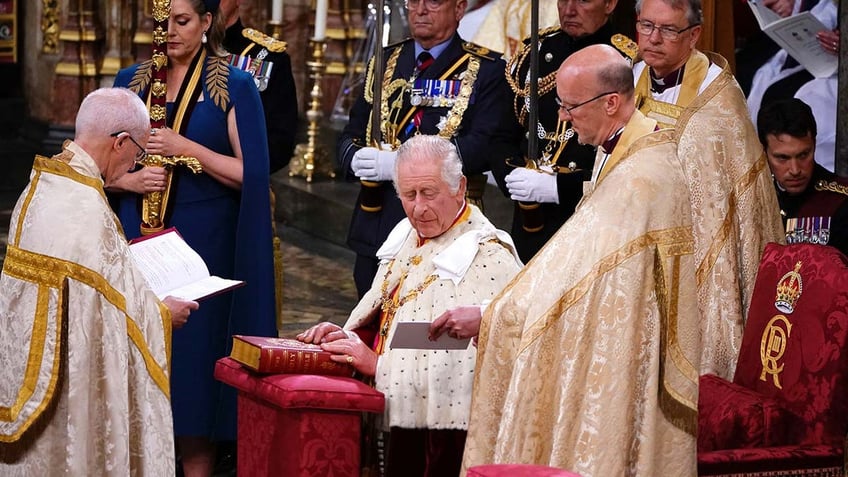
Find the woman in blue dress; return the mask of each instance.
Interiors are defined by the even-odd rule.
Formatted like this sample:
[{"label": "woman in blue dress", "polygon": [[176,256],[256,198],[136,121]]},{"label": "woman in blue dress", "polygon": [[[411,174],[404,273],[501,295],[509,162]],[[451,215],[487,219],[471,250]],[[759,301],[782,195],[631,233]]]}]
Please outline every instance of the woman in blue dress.
[{"label": "woman in blue dress", "polygon": [[[232,334],[276,336],[271,212],[269,200],[269,164],[264,114],[257,89],[249,73],[228,66],[221,49],[224,27],[215,16],[218,0],[172,0],[168,27],[167,114],[168,127],[152,131],[147,152],[167,156],[179,155],[195,157],[201,164],[204,172],[195,175],[184,167],[174,167],[164,227],[174,227],[204,259],[212,275],[245,280],[246,286],[204,301],[187,325],[173,334],[171,394],[176,440],[185,476],[210,476],[214,463],[215,441],[235,440],[235,391],[213,379],[215,361],[230,352]],[[163,168],[147,167],[127,174],[108,187],[128,240],[139,236],[141,193],[165,190]],[[152,72],[150,60],[120,71],[114,85],[128,87],[148,101]]]}]

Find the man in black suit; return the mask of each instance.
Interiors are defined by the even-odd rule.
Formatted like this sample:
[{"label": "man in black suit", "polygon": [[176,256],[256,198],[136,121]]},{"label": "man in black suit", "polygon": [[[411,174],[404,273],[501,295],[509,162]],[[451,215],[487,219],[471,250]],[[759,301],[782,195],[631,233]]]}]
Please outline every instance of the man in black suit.
[{"label": "man in black suit", "polygon": [[251,73],[259,90],[265,113],[270,162],[270,172],[274,173],[288,164],[293,154],[298,116],[296,91],[292,73],[290,56],[285,52],[286,43],[271,37],[257,30],[243,26],[239,17],[239,10],[242,0],[220,0],[219,9],[225,20],[227,26],[223,46],[231,54],[230,63]]},{"label": "man in black suit", "polygon": [[[357,254],[354,277],[360,297],[369,289],[378,266],[376,251],[394,227],[405,215],[390,180],[395,161],[395,151],[400,144],[416,134],[438,135],[449,139],[456,145],[470,189],[467,196],[471,201],[479,199],[484,184],[481,174],[489,169],[489,159],[493,156],[505,157],[509,148],[510,105],[508,88],[503,73],[505,64],[497,53],[463,40],[455,31],[466,9],[466,0],[406,0],[411,38],[384,48],[384,77],[376,83],[382,87],[380,134],[373,134],[370,128],[373,97],[373,65],[369,66],[364,92],[352,108],[349,122],[339,138],[337,157],[340,169],[347,179],[364,181],[351,222],[348,244]],[[378,136],[382,145],[377,145],[370,138]]]}]

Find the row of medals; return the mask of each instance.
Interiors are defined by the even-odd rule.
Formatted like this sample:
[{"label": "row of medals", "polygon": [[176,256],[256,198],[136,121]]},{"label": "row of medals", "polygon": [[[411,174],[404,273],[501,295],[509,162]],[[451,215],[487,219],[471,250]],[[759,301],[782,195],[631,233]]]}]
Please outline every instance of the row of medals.
[{"label": "row of medals", "polygon": [[787,244],[800,243],[828,244],[830,233],[831,217],[802,217],[800,218],[791,218],[787,219],[786,232],[786,240]]},{"label": "row of medals", "polygon": [[429,106],[436,107],[453,107],[460,92],[461,80],[416,79],[415,77],[410,79],[409,86],[411,94],[410,102],[412,106],[418,106],[425,107]]}]

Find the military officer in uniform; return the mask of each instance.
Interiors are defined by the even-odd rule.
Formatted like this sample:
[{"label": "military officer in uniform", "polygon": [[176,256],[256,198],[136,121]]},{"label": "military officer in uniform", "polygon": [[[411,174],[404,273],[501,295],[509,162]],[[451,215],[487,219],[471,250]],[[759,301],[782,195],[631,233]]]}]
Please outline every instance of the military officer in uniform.
[{"label": "military officer in uniform", "polygon": [[292,73],[290,56],[285,52],[286,43],[271,37],[257,30],[243,26],[239,17],[239,10],[242,0],[221,0],[219,7],[227,26],[223,46],[230,54],[230,63],[252,74],[259,90],[265,113],[270,162],[270,172],[274,173],[288,164],[293,154],[298,116],[296,91]]},{"label": "military officer in uniform", "polygon": [[[361,179],[363,184],[351,221],[348,244],[357,254],[354,277],[360,297],[369,289],[378,266],[377,250],[392,229],[405,215],[390,181],[397,147],[415,134],[437,135],[450,139],[456,146],[463,164],[463,172],[469,179],[469,197],[481,194],[484,183],[481,174],[489,169],[489,157],[499,155],[503,160],[509,148],[509,91],[503,73],[505,65],[497,53],[465,41],[455,32],[466,8],[466,0],[407,0],[406,6],[412,38],[384,48],[384,74],[382,78],[373,78],[373,63],[369,65],[364,91],[352,108],[349,121],[339,138],[337,156],[340,171],[350,180]],[[376,136],[370,121],[373,107],[380,108],[380,145],[369,139]],[[382,89],[380,104],[373,105],[373,84]]]},{"label": "military officer in uniform", "polygon": [[848,178],[837,177],[815,161],[815,151],[817,126],[810,107],[798,98],[772,102],[762,107],[758,114],[757,125],[759,138],[764,148],[773,177],[783,220],[787,243],[809,242],[834,246],[848,256]]},{"label": "military officer in uniform", "polygon": [[493,174],[502,190],[516,202],[511,233],[522,261],[528,262],[571,215],[582,197],[583,182],[590,179],[595,157],[595,147],[581,144],[568,123],[560,118],[555,86],[555,75],[562,62],[573,53],[591,44],[610,44],[632,60],[637,52],[636,44],[626,36],[616,32],[609,20],[618,0],[562,0],[557,3],[560,25],[540,31],[538,124],[530,129],[539,139],[540,161],[526,163],[528,129],[530,46],[529,39],[525,39],[523,50],[511,58],[507,66],[506,77],[512,92],[515,142],[522,145],[521,150],[506,161],[493,158],[491,165]]}]

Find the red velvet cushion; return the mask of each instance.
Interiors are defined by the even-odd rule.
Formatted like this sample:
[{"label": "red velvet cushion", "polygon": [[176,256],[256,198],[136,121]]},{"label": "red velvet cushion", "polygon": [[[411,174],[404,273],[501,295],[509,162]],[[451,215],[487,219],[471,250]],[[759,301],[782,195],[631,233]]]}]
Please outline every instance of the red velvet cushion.
[{"label": "red velvet cushion", "polygon": [[546,466],[522,464],[488,464],[471,467],[467,470],[467,477],[580,477],[580,475],[567,471]]},{"label": "red velvet cushion", "polygon": [[[770,243],[766,248],[760,265],[744,334],[734,382],[768,397],[775,398],[802,421],[787,438],[787,443],[833,444],[844,440],[848,426],[848,359],[846,355],[846,336],[848,332],[848,259],[833,247],[810,244],[779,245]],[[784,367],[778,375],[782,390],[776,386],[772,374],[766,373],[763,379],[764,361],[761,357],[761,350],[766,350],[766,358],[775,357],[780,353],[768,349],[768,323],[776,316],[784,316],[791,324],[791,330],[778,321],[776,325],[786,334],[784,353],[768,367]],[[775,305],[778,283],[786,273],[793,270],[799,261],[801,265],[798,271],[802,278],[801,294],[792,313],[779,310]]]},{"label": "red velvet cushion", "polygon": [[777,444],[785,434],[792,421],[792,415],[783,409],[776,400],[769,398],[713,375],[703,375],[699,381],[698,438],[698,453],[722,449],[750,448],[771,446]]},{"label": "red velvet cushion", "polygon": [[290,374],[263,375],[252,373],[230,358],[222,358],[216,363],[215,378],[251,395],[285,409],[298,408],[361,411],[379,413],[383,411],[385,403],[383,394],[357,380],[350,378],[318,375]]}]

